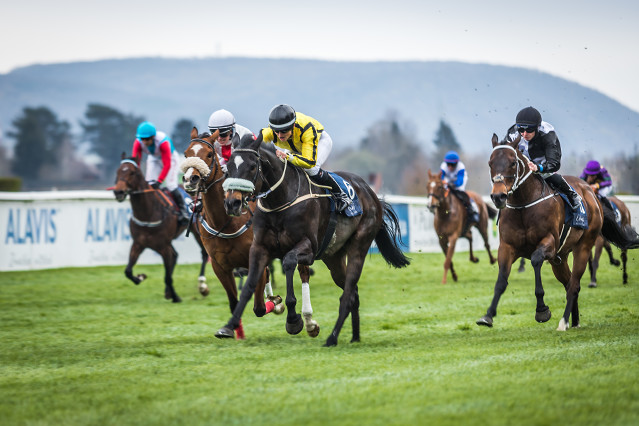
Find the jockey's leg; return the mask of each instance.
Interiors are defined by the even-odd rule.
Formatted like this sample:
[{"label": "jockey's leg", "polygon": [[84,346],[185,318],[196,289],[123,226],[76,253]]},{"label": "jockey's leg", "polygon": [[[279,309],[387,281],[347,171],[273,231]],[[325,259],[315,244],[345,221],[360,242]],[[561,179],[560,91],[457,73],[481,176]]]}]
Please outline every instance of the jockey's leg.
[{"label": "jockey's leg", "polygon": [[177,189],[172,190],[171,193],[175,201],[178,208],[179,213],[178,220],[181,225],[188,224],[190,217],[186,207],[185,201],[181,192],[178,187]]},{"label": "jockey's leg", "polygon": [[315,175],[309,175],[312,181],[317,184],[330,187],[334,198],[336,202],[336,208],[338,212],[345,210],[352,202],[351,198],[346,194],[328,172],[320,168]]},{"label": "jockey's leg", "polygon": [[581,197],[574,190],[565,180],[560,174],[555,173],[544,179],[553,187],[566,195],[570,201],[570,205],[573,211],[579,210],[581,202]]}]

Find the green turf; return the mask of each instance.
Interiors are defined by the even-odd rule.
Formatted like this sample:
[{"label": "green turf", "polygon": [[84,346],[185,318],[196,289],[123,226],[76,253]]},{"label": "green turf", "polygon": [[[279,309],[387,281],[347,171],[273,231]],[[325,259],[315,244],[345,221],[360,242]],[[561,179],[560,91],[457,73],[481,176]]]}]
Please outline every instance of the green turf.
[{"label": "green turf", "polygon": [[[312,305],[322,329],[318,339],[285,333],[285,316],[256,317],[249,308],[243,319],[247,340],[217,340],[213,333],[230,318],[225,294],[211,272],[207,272],[211,294],[203,299],[197,292],[198,265],[178,265],[175,276],[176,288],[184,303],[173,304],[164,299],[161,266],[138,266],[135,271],[148,273],[149,279],[136,287],[124,277],[123,266],[0,273],[0,423],[8,425],[283,424],[588,425],[639,424],[639,250],[629,255],[630,284],[623,286],[619,269],[602,262],[597,289],[588,288],[584,277],[580,294],[581,328],[560,332],[555,331],[564,307],[566,293],[545,264],[543,271],[547,302],[554,315],[548,323],[536,324],[533,274],[529,263],[524,274],[513,271],[508,288],[501,301],[493,330],[474,325],[490,303],[497,274],[497,265],[488,265],[486,253],[480,253],[480,264],[470,264],[465,253],[457,253],[454,258],[460,281],[441,285],[443,254],[412,254],[413,264],[405,270],[389,269],[378,255],[368,258],[360,283],[361,319],[361,343],[351,343],[350,319],[346,323],[336,348],[321,347],[337,319],[340,291],[331,281],[324,265],[317,262],[311,282]],[[283,276],[277,275],[278,292],[284,295]],[[301,290],[297,279],[298,309],[301,309]]]}]

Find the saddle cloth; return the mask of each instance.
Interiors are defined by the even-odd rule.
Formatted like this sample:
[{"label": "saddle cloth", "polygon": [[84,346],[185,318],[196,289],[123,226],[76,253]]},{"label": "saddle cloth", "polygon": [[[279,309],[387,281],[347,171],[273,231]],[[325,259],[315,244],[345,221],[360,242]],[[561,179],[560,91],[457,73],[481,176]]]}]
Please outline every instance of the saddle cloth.
[{"label": "saddle cloth", "polygon": [[[345,193],[352,199],[352,203],[341,213],[349,217],[354,217],[358,216],[362,214],[362,209],[357,194],[351,185],[340,176],[332,172],[328,172],[338,184],[344,193]],[[332,197],[330,198],[331,204],[331,212],[335,209],[334,201]],[[326,190],[327,194],[331,191]]]},{"label": "saddle cloth", "polygon": [[610,204],[612,205],[615,216],[615,219],[618,225],[621,226],[621,221],[622,217],[621,216],[621,212],[616,204],[611,200],[609,200]]},{"label": "saddle cloth", "polygon": [[584,229],[588,229],[588,220],[584,202],[582,198],[580,207],[578,211],[574,212],[570,206],[570,203],[567,196],[562,193],[558,194],[564,199],[565,215],[565,219],[564,223],[571,227],[586,230]]}]

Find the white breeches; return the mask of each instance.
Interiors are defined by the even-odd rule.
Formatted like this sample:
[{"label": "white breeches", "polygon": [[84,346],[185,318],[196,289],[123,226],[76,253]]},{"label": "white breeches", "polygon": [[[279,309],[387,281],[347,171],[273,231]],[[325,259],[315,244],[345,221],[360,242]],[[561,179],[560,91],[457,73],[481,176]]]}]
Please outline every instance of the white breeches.
[{"label": "white breeches", "polygon": [[[163,182],[164,186],[171,191],[178,187],[178,174],[180,159],[178,152],[174,151],[171,156],[171,165],[168,173]],[[163,166],[161,158],[149,155],[146,161],[146,173],[145,175],[147,180],[157,180],[163,168]]]}]

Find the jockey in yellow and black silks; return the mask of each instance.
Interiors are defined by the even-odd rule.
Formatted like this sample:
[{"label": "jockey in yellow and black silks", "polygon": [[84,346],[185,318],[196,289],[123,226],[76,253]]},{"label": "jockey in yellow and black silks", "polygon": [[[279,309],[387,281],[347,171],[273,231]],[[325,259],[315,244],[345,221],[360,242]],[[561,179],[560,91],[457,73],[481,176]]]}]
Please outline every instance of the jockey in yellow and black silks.
[{"label": "jockey in yellow and black silks", "polygon": [[261,129],[257,138],[266,143],[273,142],[277,149],[277,156],[282,160],[286,159],[293,164],[303,169],[315,183],[330,187],[336,201],[336,207],[338,211],[343,211],[353,200],[346,194],[329,174],[320,167],[326,161],[332,149],[332,139],[319,122],[310,116],[297,112],[288,105],[276,105],[269,114],[269,127]]}]

